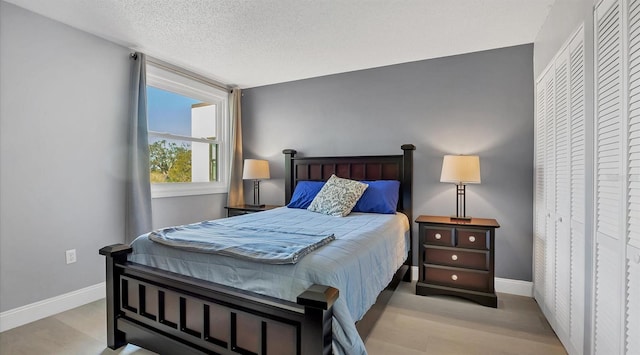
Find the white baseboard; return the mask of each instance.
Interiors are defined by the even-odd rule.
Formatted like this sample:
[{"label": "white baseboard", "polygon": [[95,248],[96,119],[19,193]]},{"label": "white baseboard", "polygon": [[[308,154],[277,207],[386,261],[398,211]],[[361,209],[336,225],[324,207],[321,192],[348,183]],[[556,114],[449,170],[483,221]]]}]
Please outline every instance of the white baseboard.
[{"label": "white baseboard", "polygon": [[416,281],[418,280],[419,272],[418,266],[413,266],[411,267],[412,275],[412,281]]},{"label": "white baseboard", "polygon": [[[495,278],[494,282],[495,284],[495,292],[505,293],[529,297],[533,297],[533,284],[532,282],[517,280],[501,278]],[[417,266],[412,266],[412,281],[418,281],[418,273],[419,271]]]},{"label": "white baseboard", "polygon": [[[98,284],[75,291],[37,302],[7,311],[0,313],[0,332],[1,332],[74,308],[104,298],[106,293],[106,284],[103,282]],[[533,295],[533,286],[532,282],[500,278],[495,278],[495,286],[496,292],[506,293],[530,297]],[[418,266],[412,266],[412,280],[417,282],[418,276]]]},{"label": "white baseboard", "polygon": [[512,279],[498,278],[496,277],[494,281],[495,287],[496,292],[506,293],[511,294],[529,297],[533,297],[533,283],[529,281],[516,280]]},{"label": "white baseboard", "polygon": [[0,332],[1,332],[62,312],[104,298],[106,293],[106,283],[104,282],[98,284],[64,294],[20,307],[0,313]]}]

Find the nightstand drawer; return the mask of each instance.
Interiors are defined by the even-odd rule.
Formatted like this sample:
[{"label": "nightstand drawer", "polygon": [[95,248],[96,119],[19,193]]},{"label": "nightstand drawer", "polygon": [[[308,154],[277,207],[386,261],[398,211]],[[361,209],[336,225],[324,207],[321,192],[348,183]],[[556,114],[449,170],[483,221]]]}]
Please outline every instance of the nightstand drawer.
[{"label": "nightstand drawer", "polygon": [[449,246],[453,246],[453,229],[442,229],[426,228],[425,233],[424,242],[428,244],[436,245]]},{"label": "nightstand drawer", "polygon": [[472,290],[483,292],[494,292],[490,289],[489,274],[490,273],[481,271],[465,271],[461,269],[440,268],[436,267],[424,266],[425,282],[439,285]]},{"label": "nightstand drawer", "polygon": [[230,217],[242,215],[253,213],[256,213],[252,211],[241,210],[233,209],[229,209],[228,212],[228,217]]},{"label": "nightstand drawer", "polygon": [[270,210],[275,208],[282,207],[277,205],[263,205],[259,206],[249,205],[236,205],[234,206],[225,206],[225,209],[227,209],[227,217],[239,216],[242,215],[260,212]]},{"label": "nightstand drawer", "polygon": [[425,247],[425,251],[424,260],[430,264],[434,264],[482,270],[489,270],[489,263],[490,261],[488,252],[474,252],[446,249]]},{"label": "nightstand drawer", "polygon": [[479,249],[488,250],[489,248],[487,241],[489,240],[488,235],[490,230],[477,229],[473,230],[457,229],[456,233],[457,235],[457,241],[456,246],[459,247],[464,248]]}]

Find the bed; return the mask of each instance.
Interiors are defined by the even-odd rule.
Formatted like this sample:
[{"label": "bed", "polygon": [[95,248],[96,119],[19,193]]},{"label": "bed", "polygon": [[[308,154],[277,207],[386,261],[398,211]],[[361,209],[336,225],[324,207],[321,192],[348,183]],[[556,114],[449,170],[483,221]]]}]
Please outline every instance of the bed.
[{"label": "bed", "polygon": [[[397,228],[404,220],[406,233],[404,255],[394,255],[388,283],[377,296],[355,294],[358,290],[376,282],[369,280],[358,280],[345,271],[342,283],[311,276],[300,282],[292,282],[304,268],[311,269],[313,260],[339,254],[346,237],[339,227],[324,225],[328,218],[342,222],[355,221],[362,226],[356,229],[364,231],[374,222],[370,213],[355,213],[344,219],[285,208],[226,219],[219,223],[280,227],[283,221],[299,218],[315,221],[301,227],[315,231],[328,228],[336,231],[337,240],[312,252],[289,270],[286,282],[277,281],[282,287],[265,286],[261,275],[256,282],[246,278],[226,279],[225,267],[240,270],[250,270],[246,261],[242,260],[226,265],[232,258],[222,257],[222,261],[214,263],[209,267],[222,272],[208,274],[206,268],[197,268],[205,263],[202,254],[196,255],[192,266],[176,249],[138,238],[132,245],[117,244],[101,248],[100,253],[106,256],[107,292],[107,345],[113,349],[131,343],[161,353],[197,354],[206,353],[229,354],[323,354],[365,351],[362,343],[380,315],[400,279],[410,280],[412,234],[409,226],[412,219],[411,202],[413,145],[402,145],[403,154],[380,156],[298,157],[295,150],[285,150],[285,202],[289,202],[299,181],[325,181],[332,175],[358,180],[397,180],[401,183],[397,210],[403,214],[389,215],[386,219]],[[248,274],[265,275],[282,266],[258,265]],[[158,249],[173,265],[155,257],[146,247]],[[324,261],[327,268],[334,267],[334,261]],[[374,262],[366,268],[381,267]],[[377,251],[389,249],[382,245]],[[318,216],[311,219],[305,213]]]}]

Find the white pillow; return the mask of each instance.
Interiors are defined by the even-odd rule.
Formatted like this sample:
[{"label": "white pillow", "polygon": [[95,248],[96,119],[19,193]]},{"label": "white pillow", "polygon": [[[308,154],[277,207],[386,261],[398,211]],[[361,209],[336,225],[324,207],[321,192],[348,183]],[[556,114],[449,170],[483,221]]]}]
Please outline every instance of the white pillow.
[{"label": "white pillow", "polygon": [[313,200],[307,209],[310,211],[322,213],[334,216],[339,216],[343,217],[349,214],[360,198],[368,186],[367,184],[358,181],[340,178],[333,174]]}]

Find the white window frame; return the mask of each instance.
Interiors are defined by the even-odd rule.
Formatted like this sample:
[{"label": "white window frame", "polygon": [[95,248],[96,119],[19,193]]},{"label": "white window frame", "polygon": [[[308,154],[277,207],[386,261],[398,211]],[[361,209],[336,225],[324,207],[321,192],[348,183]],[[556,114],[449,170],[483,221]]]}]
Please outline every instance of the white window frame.
[{"label": "white window frame", "polygon": [[[210,194],[227,193],[230,168],[230,156],[231,152],[230,137],[230,123],[228,105],[228,92],[224,91],[200,81],[161,68],[147,62],[146,71],[147,85],[163,90],[172,92],[216,105],[216,132],[219,132],[215,140],[218,144],[218,159],[217,163],[218,181],[210,182],[157,183],[151,183],[151,198],[158,198]],[[181,139],[179,135],[163,132],[154,132],[166,137]]]}]

